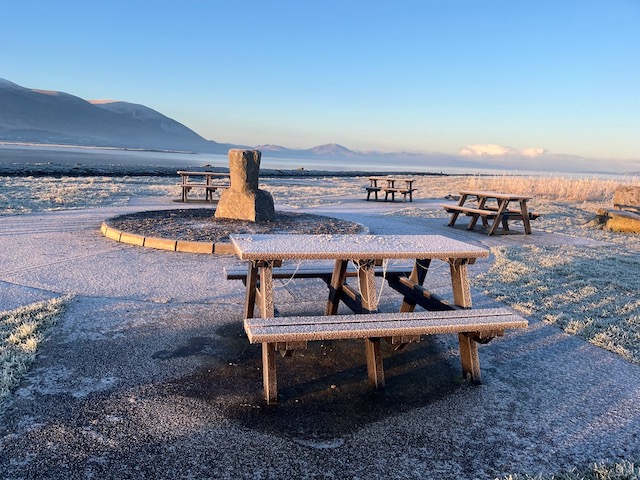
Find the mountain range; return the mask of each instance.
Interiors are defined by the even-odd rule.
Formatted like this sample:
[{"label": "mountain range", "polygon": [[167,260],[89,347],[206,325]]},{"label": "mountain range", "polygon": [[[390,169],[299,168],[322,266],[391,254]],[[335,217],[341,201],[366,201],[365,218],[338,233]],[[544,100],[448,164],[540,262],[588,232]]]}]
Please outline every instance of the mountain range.
[{"label": "mountain range", "polygon": [[254,147],[221,143],[206,139],[184,125],[146,106],[122,101],[100,100],[86,100],[64,92],[25,88],[0,77],[0,142],[73,145],[154,150],[183,151],[205,153],[226,153],[229,148],[257,148],[277,157],[304,157],[309,156],[344,157],[361,155],[340,145],[330,144],[303,150],[290,149],[275,145],[266,145]]},{"label": "mountain range", "polygon": [[164,151],[226,154],[230,148],[255,148],[261,150],[264,156],[305,160],[332,160],[365,164],[400,165],[418,170],[426,168],[441,169],[444,164],[447,168],[515,170],[603,172],[637,172],[638,160],[606,161],[546,152],[541,148],[538,156],[532,157],[529,152],[519,152],[512,148],[493,145],[472,145],[457,155],[430,153],[354,151],[337,144],[326,144],[307,149],[294,149],[272,144],[253,146],[228,144],[206,139],[184,125],[146,106],[122,101],[88,100],[63,92],[25,88],[0,77],[0,143],[50,144]]},{"label": "mountain range", "polygon": [[[0,142],[72,145],[167,151],[177,151],[226,154],[229,148],[255,148],[272,157],[291,158],[325,158],[329,159],[378,158],[392,157],[424,162],[425,155],[406,153],[387,154],[376,152],[357,152],[337,144],[328,144],[306,149],[292,149],[277,145],[266,145],[252,146],[221,143],[206,139],[184,125],[146,106],[122,101],[98,100],[86,100],[64,92],[25,88],[0,77]],[[451,158],[453,164],[462,165],[459,159]]]}]

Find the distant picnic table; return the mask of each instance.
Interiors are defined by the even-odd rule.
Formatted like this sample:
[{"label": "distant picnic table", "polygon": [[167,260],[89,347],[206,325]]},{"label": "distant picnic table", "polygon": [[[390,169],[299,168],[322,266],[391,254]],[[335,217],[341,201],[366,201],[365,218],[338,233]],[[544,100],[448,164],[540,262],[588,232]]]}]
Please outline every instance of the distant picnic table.
[{"label": "distant picnic table", "polygon": [[[480,218],[484,227],[488,228],[488,235],[498,232],[497,227],[502,223],[502,233],[509,231],[508,221],[513,220],[519,220],[523,222],[525,234],[531,234],[530,220],[537,219],[540,214],[529,212],[527,202],[533,197],[517,194],[486,191],[459,190],[461,196],[457,205],[445,204],[440,205],[451,215],[448,225],[453,227],[460,214],[471,217],[467,229],[472,231]],[[509,209],[510,204],[515,206]]]},{"label": "distant picnic table", "polygon": [[[187,202],[190,191],[195,188],[205,190],[205,201],[212,201],[214,192],[219,189],[225,189],[229,187],[229,183],[230,173],[225,173],[202,171],[176,171],[181,178],[181,182],[177,185],[181,187],[181,202]],[[193,177],[197,177],[195,181]],[[214,183],[214,179],[218,180]]]},{"label": "distant picnic table", "polygon": [[[370,185],[366,186],[367,194],[366,200],[369,201],[372,193],[374,194],[374,199],[378,201],[378,192],[384,192],[385,194],[384,201],[388,201],[388,197],[391,196],[391,201],[395,201],[395,194],[397,193],[403,195],[403,202],[406,202],[407,196],[409,196],[409,201],[412,202],[412,193],[416,190],[413,186],[415,179],[411,178],[405,178],[383,177],[372,176],[368,178]],[[403,181],[405,185],[401,185]],[[396,186],[397,182],[400,186]]]}]

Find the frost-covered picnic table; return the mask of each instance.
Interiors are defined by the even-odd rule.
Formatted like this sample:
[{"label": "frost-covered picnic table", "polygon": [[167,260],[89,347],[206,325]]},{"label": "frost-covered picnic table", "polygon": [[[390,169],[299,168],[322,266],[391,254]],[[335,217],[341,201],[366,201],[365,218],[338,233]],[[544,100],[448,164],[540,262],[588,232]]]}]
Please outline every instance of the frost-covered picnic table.
[{"label": "frost-covered picnic table", "polygon": [[[461,213],[471,217],[467,230],[473,230],[479,218],[487,229],[490,236],[497,232],[497,227],[502,223],[503,233],[509,230],[508,220],[522,220],[525,234],[531,234],[530,220],[537,219],[540,214],[529,212],[527,203],[532,197],[518,194],[484,191],[475,191],[461,190],[458,205],[448,204],[443,204],[444,209],[452,215],[448,225],[453,226]],[[510,208],[510,204],[515,206]],[[489,220],[493,221],[489,225]]]},{"label": "frost-covered picnic table", "polygon": [[[407,194],[409,197],[409,201],[412,202],[413,197],[413,193],[416,189],[412,187],[415,181],[413,178],[375,177],[377,176],[368,177],[370,185],[366,187],[367,193],[367,201],[373,192],[375,200],[378,200],[378,192],[384,191],[385,195],[384,201],[387,201],[390,194],[391,196],[391,200],[395,202],[395,194],[398,193],[403,195],[403,202],[406,202]],[[404,182],[404,186],[397,186],[396,183],[401,184]]]},{"label": "frost-covered picnic table", "polygon": [[[263,343],[263,374],[265,397],[268,403],[276,403],[277,395],[275,352],[280,351],[285,356],[298,349],[306,348],[307,341],[316,340],[364,338],[369,381],[375,388],[384,388],[384,375],[379,341],[384,338],[396,349],[420,340],[422,334],[458,333],[463,375],[475,383],[481,383],[477,343],[485,343],[509,328],[527,327],[527,321],[505,309],[469,309],[472,305],[467,266],[488,255],[488,250],[440,235],[270,235],[230,235],[231,242],[238,258],[249,262],[245,277],[227,271],[227,278],[244,280],[246,287],[245,310],[245,330],[251,343]],[[323,316],[277,317],[273,294],[274,271],[283,268],[283,261],[332,260],[334,264],[329,274],[325,268],[304,269],[302,278],[321,277],[330,287]],[[452,304],[429,291],[423,284],[433,259],[449,263],[453,300]],[[376,275],[387,281],[390,287],[401,295],[399,313],[378,313]],[[412,266],[407,268],[388,268],[388,260],[412,259]],[[355,313],[349,315],[336,315],[341,301]],[[347,284],[347,278],[357,278],[357,287]],[[253,319],[256,303],[262,318]],[[295,278],[297,271],[288,269],[286,275]],[[355,272],[349,275],[350,262],[355,266]],[[416,304],[426,311],[415,311]],[[274,278],[284,278],[276,273]]]},{"label": "frost-covered picnic table", "polygon": [[[181,196],[181,202],[187,202],[189,192],[194,188],[200,188],[205,190],[205,199],[208,201],[212,200],[214,192],[219,189],[224,189],[229,187],[229,180],[230,174],[225,173],[202,171],[177,171],[177,173],[181,178],[179,185],[182,191]],[[213,179],[218,179],[217,183],[214,183]],[[196,176],[196,180],[192,178]]]}]

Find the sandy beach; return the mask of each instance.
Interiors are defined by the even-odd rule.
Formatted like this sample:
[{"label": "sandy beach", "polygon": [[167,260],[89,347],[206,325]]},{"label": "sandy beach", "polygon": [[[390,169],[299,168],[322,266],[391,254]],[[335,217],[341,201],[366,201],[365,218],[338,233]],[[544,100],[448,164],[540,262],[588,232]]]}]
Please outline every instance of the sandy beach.
[{"label": "sandy beach", "polygon": [[[90,182],[41,178],[39,190],[16,202],[22,178],[7,185],[0,224],[0,246],[4,256],[0,272],[0,312],[60,301],[28,372],[3,400],[0,427],[0,476],[6,478],[400,478],[479,479],[560,474],[601,462],[616,464],[640,460],[640,364],[636,340],[615,353],[606,340],[621,344],[597,320],[604,316],[638,322],[637,271],[640,241],[637,235],[617,236],[587,226],[594,203],[566,204],[541,200],[533,206],[542,214],[532,233],[495,236],[446,226],[448,216],[439,206],[463,179],[420,176],[415,202],[365,202],[362,177],[328,177],[321,189],[315,179],[263,179],[263,187],[272,191],[278,210],[322,215],[363,224],[371,233],[440,234],[490,249],[491,257],[470,267],[474,306],[509,306],[529,318],[528,330],[512,331],[480,348],[483,385],[471,386],[461,380],[456,337],[443,335],[429,338],[400,352],[384,351],[388,386],[383,394],[369,391],[361,345],[350,341],[315,344],[300,357],[278,359],[282,394],[277,408],[266,407],[261,397],[260,349],[248,343],[242,329],[244,290],[241,282],[224,280],[223,267],[242,265],[235,257],[160,251],[115,242],[99,235],[103,220],[126,213],[177,208],[175,178],[91,178]],[[283,315],[312,314],[322,308],[327,286],[316,279],[277,283],[276,302]],[[443,297],[451,297],[444,265],[434,269],[429,285]],[[594,281],[577,289],[568,274],[556,274],[561,267],[590,272]],[[389,289],[382,289],[381,311],[397,310],[397,299]],[[601,329],[590,339],[586,328]],[[566,323],[589,317],[582,325]]]}]

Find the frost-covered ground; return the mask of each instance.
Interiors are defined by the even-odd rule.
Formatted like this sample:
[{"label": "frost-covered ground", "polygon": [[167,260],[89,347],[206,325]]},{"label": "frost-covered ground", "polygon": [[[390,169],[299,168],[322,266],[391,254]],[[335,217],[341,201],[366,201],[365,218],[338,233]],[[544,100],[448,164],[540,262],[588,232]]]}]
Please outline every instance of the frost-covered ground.
[{"label": "frost-covered ground", "polygon": [[[621,355],[630,361],[640,364],[640,249],[640,235],[615,233],[601,230],[592,224],[596,210],[612,206],[605,190],[598,193],[603,199],[569,202],[547,198],[536,198],[531,205],[541,216],[535,223],[536,228],[552,232],[585,237],[603,242],[602,246],[580,247],[573,246],[517,245],[493,248],[495,260],[490,271],[473,279],[475,286],[484,290],[487,295],[509,304],[526,315],[532,315]],[[134,196],[171,196],[178,198],[180,194],[175,177],[113,177],[0,177],[0,214],[12,214],[126,204]],[[339,204],[342,197],[362,193],[366,177],[327,177],[315,178],[268,178],[262,180],[261,187],[271,192],[277,204],[285,204],[291,209],[335,203]],[[465,187],[476,187],[481,180],[471,177],[437,177],[421,176],[416,184],[421,198],[444,199]],[[393,215],[445,219],[448,215],[440,208],[415,207],[408,203],[406,208],[394,211]],[[589,181],[587,187],[595,191],[602,182]],[[553,179],[565,188],[571,189],[571,182]],[[501,178],[502,182],[519,181]]]},{"label": "frost-covered ground", "polygon": [[[491,297],[511,305],[529,317],[559,326],[566,332],[586,339],[592,343],[617,353],[631,363],[640,364],[640,300],[637,293],[640,289],[640,235],[618,234],[601,230],[591,224],[597,209],[611,205],[611,196],[568,201],[548,195],[537,195],[531,206],[542,215],[535,223],[535,229],[597,240],[591,246],[530,244],[516,244],[492,248],[493,262],[490,271],[472,277],[473,286]],[[125,205],[133,196],[179,197],[175,177],[105,177],[0,177],[0,215],[17,215],[26,213],[102,206]],[[344,197],[363,194],[364,177],[327,177],[318,178],[271,178],[262,180],[262,186],[270,191],[277,203],[293,209],[321,205],[339,205]],[[469,177],[423,177],[416,184],[420,198],[430,198],[446,202],[445,197],[464,187],[471,187]],[[417,218],[448,218],[440,207],[407,204],[394,210],[390,215]],[[590,478],[637,478],[637,468],[624,464],[626,475],[615,477],[611,472]],[[0,317],[4,321],[15,322],[19,315],[12,313]]]}]

